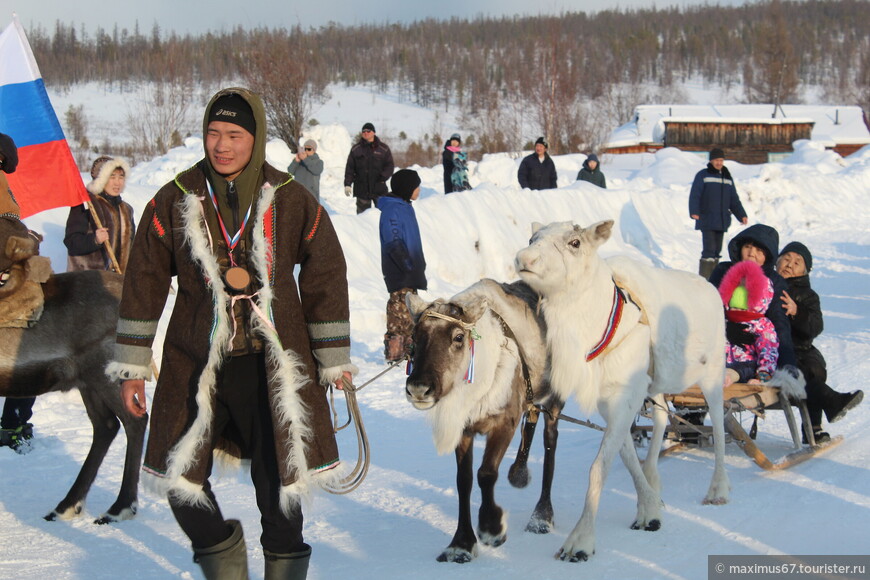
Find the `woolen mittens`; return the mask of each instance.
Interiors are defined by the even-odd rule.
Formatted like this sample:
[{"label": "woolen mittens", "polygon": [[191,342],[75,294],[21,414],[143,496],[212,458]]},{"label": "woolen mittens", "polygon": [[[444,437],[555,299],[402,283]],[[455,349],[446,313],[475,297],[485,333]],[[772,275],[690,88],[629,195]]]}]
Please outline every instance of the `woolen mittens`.
[{"label": "woolen mittens", "polygon": [[345,186],[344,190],[346,196],[351,197],[352,195],[352,187],[350,186]]}]

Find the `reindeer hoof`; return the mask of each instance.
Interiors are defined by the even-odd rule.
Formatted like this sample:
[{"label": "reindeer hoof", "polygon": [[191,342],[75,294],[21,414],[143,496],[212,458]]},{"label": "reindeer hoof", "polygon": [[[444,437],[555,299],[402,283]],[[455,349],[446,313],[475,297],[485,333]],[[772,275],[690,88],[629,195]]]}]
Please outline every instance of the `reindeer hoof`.
[{"label": "reindeer hoof", "polygon": [[557,558],[563,561],[568,561],[574,563],[579,562],[588,561],[589,555],[585,551],[581,550],[570,554],[562,550],[560,550],[556,555]]},{"label": "reindeer hoof", "polygon": [[471,562],[477,555],[477,546],[475,544],[470,551],[457,547],[449,547],[435,559],[439,562],[450,562],[462,564]]},{"label": "reindeer hoof", "polygon": [[633,530],[640,530],[642,529],[646,531],[658,531],[661,527],[661,521],[657,519],[653,519],[646,523],[647,524],[642,524],[636,521],[629,527]]},{"label": "reindeer hoof", "polygon": [[702,503],[705,505],[724,505],[728,503],[728,499],[723,497],[715,497],[711,498],[705,498]]},{"label": "reindeer hoof", "polygon": [[525,529],[526,533],[527,532],[538,534],[547,534],[551,532],[553,527],[552,522],[546,520],[533,518],[528,523]]},{"label": "reindeer hoof", "polygon": [[54,521],[61,520],[66,521],[71,520],[79,516],[83,511],[84,503],[80,501],[68,508],[64,509],[60,509],[60,506],[57,507],[43,518],[47,521]]}]

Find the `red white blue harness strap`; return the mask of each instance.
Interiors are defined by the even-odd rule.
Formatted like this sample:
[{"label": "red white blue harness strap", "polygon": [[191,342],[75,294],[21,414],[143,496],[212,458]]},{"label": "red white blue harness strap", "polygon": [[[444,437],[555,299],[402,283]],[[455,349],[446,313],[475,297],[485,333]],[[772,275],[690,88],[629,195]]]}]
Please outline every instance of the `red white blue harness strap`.
[{"label": "red white blue harness strap", "polygon": [[588,362],[594,359],[604,352],[611,342],[617,331],[623,312],[626,299],[621,290],[614,284],[613,301],[610,314],[608,318],[608,322],[603,335],[599,342],[586,354],[586,361]]}]

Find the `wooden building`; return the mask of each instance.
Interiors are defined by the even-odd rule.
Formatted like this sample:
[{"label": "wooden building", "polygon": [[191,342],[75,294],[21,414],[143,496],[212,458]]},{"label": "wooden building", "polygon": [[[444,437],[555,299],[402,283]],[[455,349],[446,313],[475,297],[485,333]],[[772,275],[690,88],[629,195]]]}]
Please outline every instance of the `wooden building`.
[{"label": "wooden building", "polygon": [[845,157],[870,143],[870,131],[861,107],[839,107],[788,105],[775,108],[771,105],[734,105],[712,106],[684,105],[643,105],[636,109],[632,120],[612,133],[602,152],[612,154],[654,152],[666,146],[706,155],[712,147],[725,149],[727,159],[746,164],[759,164],[778,160],[793,152],[793,142],[804,139],[822,142],[826,147]]}]

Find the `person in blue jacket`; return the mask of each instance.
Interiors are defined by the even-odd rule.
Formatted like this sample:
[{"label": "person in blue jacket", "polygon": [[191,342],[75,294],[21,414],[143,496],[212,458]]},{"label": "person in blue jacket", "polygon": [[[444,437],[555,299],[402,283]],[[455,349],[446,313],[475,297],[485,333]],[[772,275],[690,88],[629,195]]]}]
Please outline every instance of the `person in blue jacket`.
[{"label": "person in blue jacket", "polygon": [[732,214],[745,225],[748,221],[747,215],[738,196],[732,176],[724,163],[725,153],[720,147],[710,150],[708,166],[696,174],[691,189],[689,199],[689,215],[695,222],[695,229],[701,231],[703,248],[699,265],[699,274],[708,279],[718,264],[722,248],[724,234],[730,226]]},{"label": "person in blue jacket", "polygon": [[391,193],[377,199],[377,208],[381,211],[380,226],[381,259],[383,276],[390,296],[387,305],[387,331],[384,337],[385,349],[385,359],[389,362],[401,360],[409,354],[413,324],[412,318],[405,302],[405,295],[427,289],[426,266],[419,228],[412,202],[419,197],[421,180],[416,171],[404,169],[396,172],[391,179]]}]

